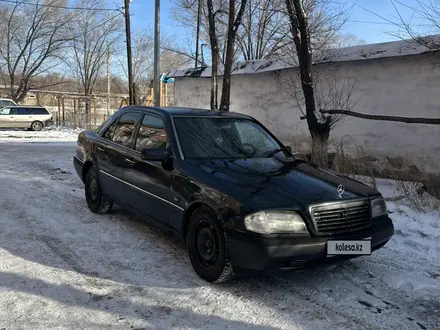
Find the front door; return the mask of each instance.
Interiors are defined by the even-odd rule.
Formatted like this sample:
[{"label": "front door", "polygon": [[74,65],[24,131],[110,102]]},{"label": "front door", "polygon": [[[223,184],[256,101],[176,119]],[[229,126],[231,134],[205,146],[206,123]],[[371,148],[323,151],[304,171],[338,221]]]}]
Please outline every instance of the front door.
[{"label": "front door", "polygon": [[15,124],[15,117],[16,119],[15,110],[16,112],[15,108],[4,108],[0,110],[0,128],[11,128],[16,127]]},{"label": "front door", "polygon": [[172,168],[165,169],[159,161],[146,161],[141,159],[141,150],[145,148],[169,148],[166,129],[162,118],[158,116],[150,114],[145,114],[141,123],[133,149],[131,153],[127,155],[127,159],[126,168],[124,172],[124,179],[127,183],[126,188],[126,195],[132,207],[148,215],[165,224],[170,225],[173,223],[173,219],[180,219],[183,211],[181,207],[177,205],[177,196],[171,189],[174,173]]},{"label": "front door", "polygon": [[135,129],[141,119],[142,114],[138,112],[128,112],[123,114],[110,125],[97,142],[95,146],[96,161],[99,172],[100,181],[104,194],[113,199],[118,203],[125,204],[125,196],[121,192],[126,188],[123,180],[126,156],[125,155],[132,147]]}]

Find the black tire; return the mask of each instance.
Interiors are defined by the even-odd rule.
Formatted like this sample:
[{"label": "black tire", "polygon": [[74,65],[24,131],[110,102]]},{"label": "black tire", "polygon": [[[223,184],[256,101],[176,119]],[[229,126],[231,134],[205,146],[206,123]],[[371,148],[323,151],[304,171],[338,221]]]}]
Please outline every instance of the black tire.
[{"label": "black tire", "polygon": [[42,130],[44,126],[42,122],[38,121],[33,121],[35,122],[32,122],[31,126],[31,130],[34,131],[40,131]]},{"label": "black tire", "polygon": [[227,238],[222,221],[214,211],[208,207],[201,207],[192,214],[187,227],[186,245],[188,250],[188,254],[192,265],[196,273],[203,279],[209,282],[219,283],[228,281],[235,275],[230,260]]},{"label": "black tire", "polygon": [[95,166],[92,166],[88,171],[86,175],[85,186],[85,195],[88,207],[94,213],[101,214],[109,212],[113,206],[113,202],[102,194],[102,190],[100,184],[98,174]]}]

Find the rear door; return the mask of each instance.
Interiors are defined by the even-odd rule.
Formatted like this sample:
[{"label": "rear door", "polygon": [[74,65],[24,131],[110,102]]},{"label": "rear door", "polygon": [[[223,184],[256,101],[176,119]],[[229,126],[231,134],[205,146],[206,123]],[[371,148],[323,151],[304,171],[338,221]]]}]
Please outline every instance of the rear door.
[{"label": "rear door", "polygon": [[127,156],[126,170],[124,172],[124,179],[127,183],[126,188],[126,195],[131,207],[132,207],[150,216],[163,223],[172,226],[176,224],[171,221],[180,219],[183,211],[181,207],[177,205],[177,195],[171,190],[174,173],[172,169],[164,169],[161,162],[157,161],[146,161],[141,159],[141,151],[145,148],[170,148],[164,121],[159,115],[149,114],[145,114],[136,137],[133,150]]},{"label": "rear door", "polygon": [[52,116],[48,111],[47,109],[43,108],[32,108],[31,111],[32,121],[38,120],[44,124],[46,121],[50,120]]},{"label": "rear door", "polygon": [[96,161],[99,171],[99,175],[102,188],[105,194],[120,203],[125,204],[125,199],[123,195],[124,183],[123,179],[126,160],[126,153],[131,150],[133,143],[135,129],[141,120],[142,114],[138,112],[129,112],[124,113],[111,124],[103,133],[100,139],[97,140],[95,147]]}]

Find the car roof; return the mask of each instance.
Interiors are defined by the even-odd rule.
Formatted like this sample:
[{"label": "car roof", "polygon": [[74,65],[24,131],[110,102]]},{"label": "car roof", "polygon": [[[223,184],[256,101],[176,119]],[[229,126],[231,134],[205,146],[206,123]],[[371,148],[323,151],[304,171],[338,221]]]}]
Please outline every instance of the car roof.
[{"label": "car roof", "polygon": [[14,105],[12,106],[8,106],[8,108],[37,108],[46,109],[46,108],[42,106],[38,106],[22,105]]},{"label": "car roof", "polygon": [[139,106],[134,108],[142,110],[142,109],[170,115],[172,117],[218,117],[233,118],[252,119],[252,117],[242,114],[234,112],[215,110],[195,108],[183,107],[147,107]]}]

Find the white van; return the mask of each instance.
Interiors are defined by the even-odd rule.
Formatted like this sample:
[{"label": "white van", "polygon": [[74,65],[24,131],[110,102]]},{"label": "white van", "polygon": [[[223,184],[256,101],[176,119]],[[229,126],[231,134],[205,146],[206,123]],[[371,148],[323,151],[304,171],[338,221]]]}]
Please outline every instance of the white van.
[{"label": "white van", "polygon": [[7,106],[0,109],[0,128],[27,128],[36,131],[40,131],[45,127],[53,125],[52,116],[47,109],[43,107],[31,106],[21,106],[18,105],[14,106]]}]

